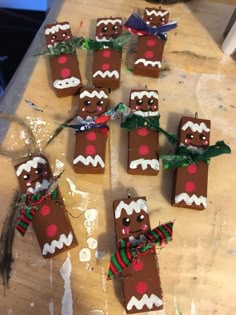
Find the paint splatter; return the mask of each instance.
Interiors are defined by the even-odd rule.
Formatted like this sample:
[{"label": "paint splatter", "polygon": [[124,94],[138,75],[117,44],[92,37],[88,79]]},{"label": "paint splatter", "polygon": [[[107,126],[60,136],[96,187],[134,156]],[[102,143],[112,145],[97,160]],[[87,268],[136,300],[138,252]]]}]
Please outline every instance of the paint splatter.
[{"label": "paint splatter", "polygon": [[54,315],[54,304],[52,298],[49,303],[49,315]]},{"label": "paint splatter", "polygon": [[197,315],[196,305],[195,304],[193,300],[192,299],[191,306],[190,315]]},{"label": "paint splatter", "polygon": [[87,244],[90,249],[96,249],[98,245],[98,241],[95,239],[91,237],[87,239]]},{"label": "paint splatter", "polygon": [[91,259],[91,251],[87,248],[82,248],[79,253],[79,258],[81,262],[89,262]]},{"label": "paint splatter", "polygon": [[71,265],[70,257],[68,255],[60,270],[61,277],[63,278],[64,282],[64,294],[62,300],[62,305],[61,314],[64,315],[73,315],[73,303],[71,286],[70,279],[72,266]]},{"label": "paint splatter", "polygon": [[91,234],[93,231],[97,223],[98,211],[95,209],[89,209],[84,212],[85,221],[84,222],[85,229],[86,227],[87,234]]},{"label": "paint splatter", "polygon": [[100,260],[104,258],[106,254],[104,251],[100,251],[98,249],[95,253],[95,256],[97,260]]}]

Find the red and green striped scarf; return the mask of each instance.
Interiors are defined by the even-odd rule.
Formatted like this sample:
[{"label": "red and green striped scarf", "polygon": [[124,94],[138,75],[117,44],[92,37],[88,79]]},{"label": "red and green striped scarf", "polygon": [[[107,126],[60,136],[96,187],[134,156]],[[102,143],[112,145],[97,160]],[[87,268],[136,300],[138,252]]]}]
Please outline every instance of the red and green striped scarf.
[{"label": "red and green striped scarf", "polygon": [[24,236],[26,232],[28,227],[37,211],[39,210],[41,206],[43,201],[49,198],[52,200],[56,200],[58,195],[57,189],[55,189],[51,192],[49,194],[47,190],[46,194],[45,192],[40,192],[35,195],[32,195],[22,194],[21,198],[21,202],[19,205],[20,210],[19,211],[19,216],[17,220],[16,227],[16,228],[22,236]]},{"label": "red and green striped scarf", "polygon": [[115,279],[116,275],[120,273],[128,267],[133,261],[138,259],[140,255],[145,254],[149,252],[154,250],[153,245],[163,247],[172,240],[173,227],[174,221],[171,221],[160,225],[144,234],[145,236],[145,241],[141,243],[135,245],[128,241],[120,240],[118,243],[118,249],[115,254],[111,254],[111,260],[107,277],[107,280]]}]

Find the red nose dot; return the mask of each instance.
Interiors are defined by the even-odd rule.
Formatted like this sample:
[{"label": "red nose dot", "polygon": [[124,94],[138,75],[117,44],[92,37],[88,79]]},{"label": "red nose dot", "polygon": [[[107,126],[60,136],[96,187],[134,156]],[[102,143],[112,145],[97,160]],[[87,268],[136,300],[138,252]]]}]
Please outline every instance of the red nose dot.
[{"label": "red nose dot", "polygon": [[143,145],[139,147],[138,150],[139,154],[142,155],[147,155],[149,152],[149,147],[145,145]]},{"label": "red nose dot", "polygon": [[110,64],[106,63],[105,63],[103,64],[102,65],[102,70],[105,71],[110,69]]},{"label": "red nose dot", "polygon": [[46,234],[47,232],[47,236],[52,238],[52,237],[56,235],[57,231],[57,226],[54,224],[52,224],[48,226],[47,229]]}]

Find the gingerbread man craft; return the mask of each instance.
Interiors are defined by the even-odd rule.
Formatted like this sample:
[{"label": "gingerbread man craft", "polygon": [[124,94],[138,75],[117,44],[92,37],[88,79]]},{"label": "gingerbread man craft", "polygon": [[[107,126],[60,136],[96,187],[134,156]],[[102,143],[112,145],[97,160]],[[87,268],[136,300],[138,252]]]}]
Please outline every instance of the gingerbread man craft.
[{"label": "gingerbread man craft", "polygon": [[121,18],[117,17],[118,18],[101,18],[97,19],[96,30],[96,42],[103,44],[100,48],[94,51],[94,56],[92,76],[92,81],[95,87],[106,88],[111,89],[115,89],[119,88],[120,84],[121,66],[121,50],[113,49],[116,48],[112,46],[114,39],[118,38],[122,31],[123,23]]},{"label": "gingerbread man craft", "polygon": [[65,210],[65,206],[57,184],[58,179],[53,176],[47,159],[42,155],[36,155],[20,163],[15,166],[17,176],[20,186],[22,192],[21,201],[18,206],[19,208],[19,216],[17,221],[16,228],[23,237],[26,232],[31,221],[44,258],[49,258],[78,245],[78,243],[71,224]]},{"label": "gingerbread man craft", "polygon": [[210,120],[188,117],[184,117],[180,120],[179,127],[179,145],[174,156],[166,155],[161,156],[162,162],[163,160],[164,169],[175,169],[172,199],[172,204],[173,206],[200,210],[204,210],[207,206],[208,167],[211,158],[226,153],[230,153],[230,149],[223,141],[219,141],[214,145],[210,145],[210,139],[211,125]]},{"label": "gingerbread man craft", "polygon": [[82,86],[82,81],[80,72],[79,65],[76,53],[76,47],[79,47],[83,40],[82,38],[73,39],[72,36],[70,24],[67,22],[62,22],[60,23],[56,22],[56,23],[45,25],[45,36],[46,42],[48,49],[49,60],[52,74],[53,86],[58,97],[61,97],[73,95],[79,93],[79,90]]},{"label": "gingerbread man craft", "polygon": [[157,175],[159,171],[159,138],[158,125],[159,121],[158,102],[158,90],[131,90],[130,95],[129,107],[132,111],[132,114],[121,121],[121,128],[128,128],[128,174],[149,175]]},{"label": "gingerbread man craft", "polygon": [[162,60],[165,43],[167,39],[167,35],[166,32],[176,27],[177,25],[175,21],[168,23],[169,17],[169,11],[155,8],[145,8],[144,13],[143,20],[137,14],[132,14],[129,19],[125,22],[124,27],[128,29],[130,32],[139,36],[137,50],[134,62],[133,68],[133,72],[135,75],[139,75],[157,78],[159,77],[160,69],[162,66]]},{"label": "gingerbread man craft", "polygon": [[147,203],[145,196],[136,198],[130,198],[113,201],[113,208],[114,214],[116,235],[118,240],[116,253],[112,255],[108,273],[108,280],[113,279],[121,273],[124,298],[124,302],[126,313],[131,314],[159,310],[163,310],[163,299],[160,279],[160,275],[158,261],[156,255],[155,245],[162,247],[168,243],[172,238],[173,222],[169,222],[161,225],[151,231]]},{"label": "gingerbread man craft", "polygon": [[105,170],[106,145],[109,129],[105,123],[101,124],[96,124],[95,119],[107,111],[109,103],[108,93],[108,89],[90,88],[82,88],[79,97],[79,103],[77,123],[74,127],[76,130],[76,138],[74,154],[73,165],[74,170],[78,173],[97,174],[103,174]]}]

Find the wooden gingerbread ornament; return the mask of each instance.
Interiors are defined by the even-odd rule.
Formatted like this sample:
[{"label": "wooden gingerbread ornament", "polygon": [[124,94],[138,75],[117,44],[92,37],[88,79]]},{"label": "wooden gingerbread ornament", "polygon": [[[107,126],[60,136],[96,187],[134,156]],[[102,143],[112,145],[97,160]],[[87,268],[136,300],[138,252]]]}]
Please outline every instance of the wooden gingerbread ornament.
[{"label": "wooden gingerbread ornament", "polygon": [[180,120],[179,127],[179,146],[176,151],[176,155],[162,155],[161,158],[165,169],[175,169],[174,178],[172,198],[172,204],[173,206],[200,210],[204,210],[207,206],[208,169],[211,158],[226,153],[230,153],[230,149],[223,141],[219,141],[214,145],[210,145],[210,139],[211,125],[210,120],[190,117],[184,117]]},{"label": "wooden gingerbread ornament", "polygon": [[160,275],[158,261],[156,255],[155,245],[162,247],[168,243],[172,238],[173,222],[169,222],[161,225],[151,231],[146,197],[140,197],[136,198],[130,198],[113,201],[113,207],[117,240],[117,252],[111,256],[111,261],[108,273],[108,280],[113,279],[121,273],[124,298],[124,302],[126,313],[131,314],[159,310],[163,310],[163,299],[160,279]]},{"label": "wooden gingerbread ornament", "polygon": [[162,60],[164,48],[167,38],[166,32],[178,26],[175,21],[168,23],[169,17],[169,11],[155,8],[145,8],[144,13],[143,20],[137,14],[132,14],[129,19],[125,22],[124,27],[128,29],[130,32],[139,36],[138,41],[137,50],[134,62],[133,68],[133,72],[135,75],[139,75],[157,78],[159,77],[160,69],[162,66]]},{"label": "wooden gingerbread ornament", "polygon": [[78,245],[78,243],[72,227],[65,209],[65,206],[58,187],[57,178],[53,177],[48,160],[42,155],[35,155],[23,161],[15,166],[17,176],[20,186],[22,194],[19,206],[20,211],[16,226],[16,229],[20,232],[23,237],[26,232],[29,224],[32,222],[34,230],[44,258],[49,258]]},{"label": "wooden gingerbread ornament", "polygon": [[76,130],[76,138],[74,154],[73,165],[74,170],[78,173],[97,174],[104,174],[105,169],[106,145],[109,129],[105,123],[101,124],[96,124],[95,119],[107,111],[109,104],[108,89],[90,88],[82,88],[79,97],[79,103],[77,123],[74,127]]},{"label": "wooden gingerbread ornament", "polygon": [[44,30],[46,42],[48,49],[49,60],[52,74],[53,86],[58,97],[61,97],[73,95],[79,93],[79,90],[82,86],[82,81],[80,72],[79,65],[76,53],[76,48],[82,44],[83,38],[72,38],[71,28],[69,22],[56,22],[54,23],[45,25]]}]

